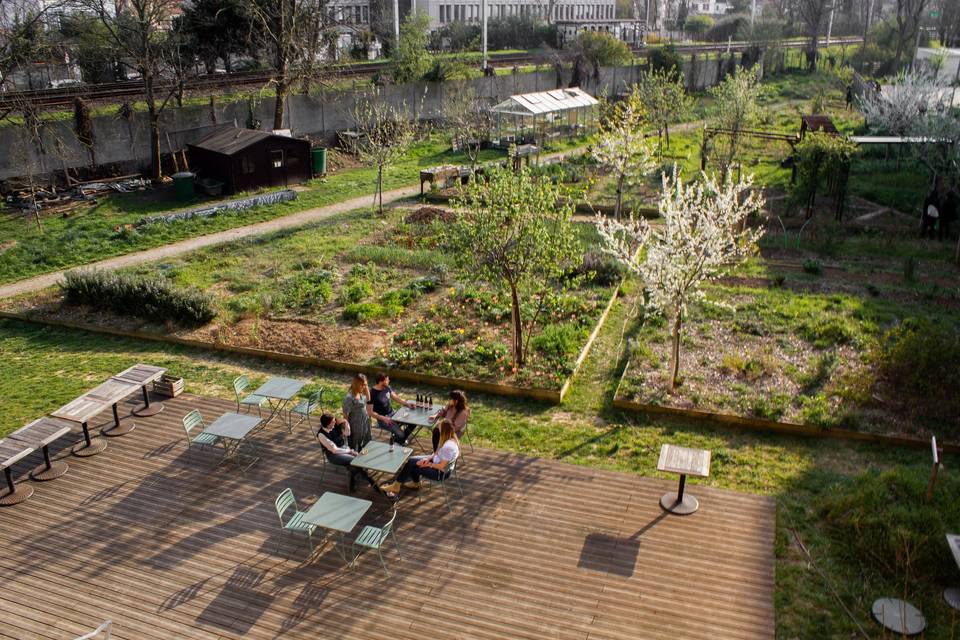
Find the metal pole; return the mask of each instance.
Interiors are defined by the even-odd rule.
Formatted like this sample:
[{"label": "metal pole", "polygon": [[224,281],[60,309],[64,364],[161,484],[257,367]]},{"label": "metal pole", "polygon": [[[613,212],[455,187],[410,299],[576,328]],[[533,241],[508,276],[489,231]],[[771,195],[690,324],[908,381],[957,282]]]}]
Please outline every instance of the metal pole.
[{"label": "metal pole", "polygon": [[399,50],[400,40],[400,33],[399,6],[399,0],[393,0],[394,27],[395,43],[398,51]]},{"label": "metal pole", "polygon": [[829,47],[832,33],[832,29],[834,18],[835,3],[831,3],[829,10],[828,26],[827,30],[826,39],[826,46]]},{"label": "metal pole", "polygon": [[481,0],[480,9],[481,7],[482,37],[482,68],[485,72],[488,64],[487,57],[487,49],[488,45],[487,40],[487,5],[486,0]]},{"label": "metal pole", "polygon": [[754,28],[757,4],[756,0],[752,0],[751,5],[750,21],[751,31],[751,38],[752,36],[752,32]]}]

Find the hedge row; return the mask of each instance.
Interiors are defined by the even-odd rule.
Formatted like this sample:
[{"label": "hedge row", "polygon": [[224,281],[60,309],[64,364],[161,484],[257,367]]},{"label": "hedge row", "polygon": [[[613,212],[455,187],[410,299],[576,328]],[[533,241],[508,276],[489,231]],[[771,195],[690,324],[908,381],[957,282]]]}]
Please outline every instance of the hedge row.
[{"label": "hedge row", "polygon": [[162,277],[146,277],[120,272],[92,270],[75,270],[66,273],[63,281],[60,285],[68,304],[90,306],[100,310],[107,310],[122,315],[138,316],[157,321],[171,321],[186,325],[202,325],[213,319],[216,315],[212,297],[198,291],[178,288]]}]

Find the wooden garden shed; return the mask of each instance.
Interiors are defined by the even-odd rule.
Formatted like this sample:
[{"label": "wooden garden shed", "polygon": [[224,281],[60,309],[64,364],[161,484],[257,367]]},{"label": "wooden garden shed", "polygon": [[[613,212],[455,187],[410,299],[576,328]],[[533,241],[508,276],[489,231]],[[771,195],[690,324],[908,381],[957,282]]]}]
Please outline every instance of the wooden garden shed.
[{"label": "wooden garden shed", "polygon": [[215,180],[224,183],[224,193],[234,193],[263,187],[288,185],[305,181],[311,177],[310,161],[311,145],[309,141],[256,130],[231,127],[217,131],[196,143],[189,145],[191,168],[200,180]]}]

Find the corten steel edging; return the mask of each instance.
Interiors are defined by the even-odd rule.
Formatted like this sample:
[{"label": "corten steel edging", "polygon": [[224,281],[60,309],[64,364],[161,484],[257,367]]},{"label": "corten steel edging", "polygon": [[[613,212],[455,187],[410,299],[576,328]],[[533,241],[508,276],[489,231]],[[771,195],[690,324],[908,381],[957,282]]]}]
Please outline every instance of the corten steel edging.
[{"label": "corten steel edging", "polygon": [[601,315],[598,319],[588,339],[575,362],[573,370],[564,383],[559,393],[559,401],[563,400],[569,390],[574,378],[577,374],[588,356],[595,341],[605,324],[607,318],[615,303],[619,296],[620,289],[623,284],[625,279],[621,279],[620,283],[615,287],[607,304]]},{"label": "corten steel edging", "polygon": [[[884,435],[846,429],[824,428],[796,423],[781,422],[722,413],[648,404],[622,399],[619,394],[627,368],[622,376],[615,393],[613,404],[615,408],[635,413],[662,414],[688,418],[755,430],[773,432],[778,434],[827,439],[856,441],[893,446],[906,446],[919,449],[930,449],[930,440],[908,437]],[[940,447],[945,453],[960,453],[960,444],[944,444]]]},{"label": "corten steel edging", "polygon": [[561,400],[561,391],[555,390],[522,387],[420,373],[399,369],[391,369],[364,364],[344,362],[309,356],[304,356],[260,349],[206,342],[173,336],[134,331],[48,318],[39,318],[7,311],[0,311],[0,318],[54,326],[128,338],[145,340],[237,355],[248,356],[293,364],[307,365],[329,370],[373,374],[380,371],[389,371],[391,378],[408,382],[421,383],[433,386],[456,388],[502,396],[525,398],[559,404]]}]

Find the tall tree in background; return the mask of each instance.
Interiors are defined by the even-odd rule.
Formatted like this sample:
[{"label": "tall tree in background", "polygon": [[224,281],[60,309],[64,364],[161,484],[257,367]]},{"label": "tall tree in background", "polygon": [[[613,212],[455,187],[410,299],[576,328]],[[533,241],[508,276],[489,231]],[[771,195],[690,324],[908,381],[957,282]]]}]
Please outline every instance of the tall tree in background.
[{"label": "tall tree in background", "polygon": [[752,190],[752,175],[738,181],[722,184],[704,175],[700,181],[686,184],[675,174],[672,180],[664,176],[659,211],[664,223],[662,227],[654,228],[643,218],[620,221],[597,215],[596,224],[605,252],[611,255],[640,277],[649,295],[647,305],[650,311],[665,316],[670,323],[672,343],[670,366],[670,386],[674,390],[679,382],[680,352],[683,323],[690,302],[703,298],[702,284],[720,275],[752,251],[763,230],[749,229],[744,223],[748,216],[764,207],[762,196]]},{"label": "tall tree in background", "polygon": [[257,34],[271,58],[275,101],[273,129],[283,129],[286,104],[295,80],[303,70],[307,63],[321,53],[311,47],[314,30],[319,21],[325,20],[325,3],[314,0],[255,0],[249,4]]},{"label": "tall tree in background", "polygon": [[912,60],[914,49],[918,41],[918,35],[924,13],[929,3],[928,0],[896,0],[895,9],[895,17],[897,28],[897,41],[892,70],[900,70],[903,63]]},{"label": "tall tree in background", "polygon": [[241,55],[248,51],[251,40],[257,40],[249,3],[239,0],[194,0],[183,7],[182,28],[192,41],[191,46],[199,59],[204,65],[207,73],[214,73],[218,59],[222,60],[226,72],[232,72],[232,57]]},{"label": "tall tree in background", "polygon": [[818,55],[820,33],[824,25],[832,0],[797,0],[797,12],[803,24],[804,34],[808,40],[806,52],[809,70],[812,72],[816,70]]},{"label": "tall tree in background", "polygon": [[160,115],[173,95],[173,90],[167,90],[164,97],[157,86],[161,73],[170,63],[169,27],[173,16],[179,11],[179,0],[127,0],[118,12],[114,0],[78,0],[89,10],[96,14],[105,28],[109,38],[121,58],[131,61],[143,83],[150,130],[150,178],[157,182],[162,178],[160,135]]},{"label": "tall tree in background", "polygon": [[483,144],[489,137],[494,122],[488,104],[481,98],[473,86],[465,83],[453,90],[444,93],[443,112],[446,126],[450,133],[452,146],[457,146],[465,152],[470,162],[471,174],[476,167]]},{"label": "tall tree in background", "polygon": [[564,188],[543,177],[534,177],[526,166],[517,172],[501,167],[492,170],[485,179],[470,182],[461,200],[454,204],[459,218],[446,229],[445,245],[464,277],[476,282],[489,283],[506,288],[510,292],[512,316],[512,353],[516,367],[525,365],[529,337],[539,314],[534,314],[524,321],[521,302],[541,298],[559,278],[583,259],[582,248],[572,224],[574,208],[572,200],[564,198]]},{"label": "tall tree in background", "polygon": [[723,82],[710,90],[716,101],[712,122],[715,128],[721,130],[721,134],[715,137],[721,173],[724,181],[728,179],[731,167],[739,151],[743,132],[757,121],[759,114],[759,106],[758,101],[762,88],[753,71],[743,70],[734,75],[726,77]]},{"label": "tall tree in background", "polygon": [[407,16],[401,24],[399,46],[397,52],[392,56],[392,75],[394,82],[399,84],[419,80],[430,68],[432,64],[432,58],[427,49],[429,38],[428,32],[430,24],[430,19],[428,14],[420,10]]}]

